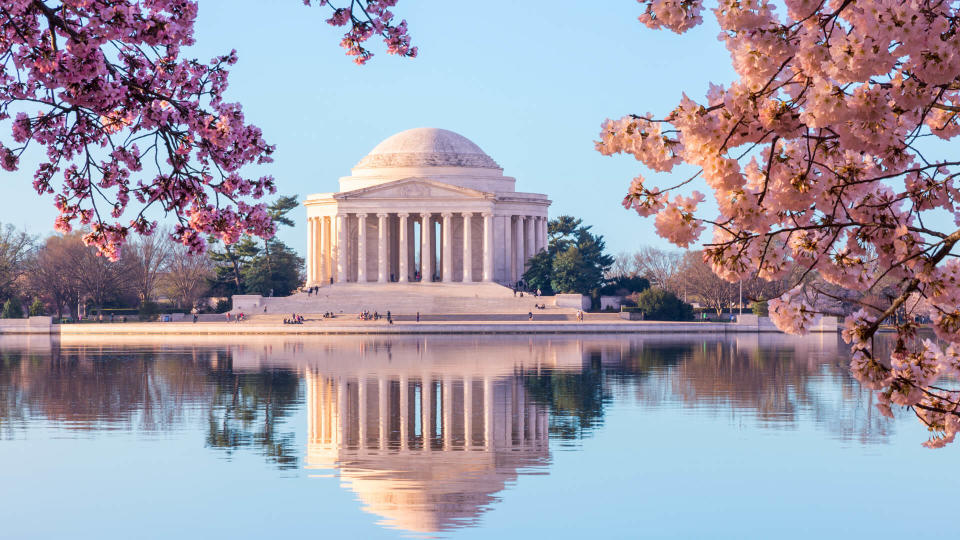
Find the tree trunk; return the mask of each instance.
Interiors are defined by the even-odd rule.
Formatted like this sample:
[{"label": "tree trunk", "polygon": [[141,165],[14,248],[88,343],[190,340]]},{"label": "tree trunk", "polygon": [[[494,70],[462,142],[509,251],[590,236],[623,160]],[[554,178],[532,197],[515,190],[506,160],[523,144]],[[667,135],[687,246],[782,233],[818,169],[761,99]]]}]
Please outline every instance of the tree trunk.
[{"label": "tree trunk", "polygon": [[230,258],[232,265],[235,284],[237,294],[242,294],[241,285],[239,266],[239,263],[238,259],[230,247],[227,244],[224,249]]}]

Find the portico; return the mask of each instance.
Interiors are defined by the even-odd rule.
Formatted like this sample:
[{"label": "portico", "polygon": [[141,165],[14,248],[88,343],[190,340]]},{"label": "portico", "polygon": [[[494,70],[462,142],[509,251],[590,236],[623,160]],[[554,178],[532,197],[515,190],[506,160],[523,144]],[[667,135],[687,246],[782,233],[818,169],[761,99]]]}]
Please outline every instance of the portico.
[{"label": "portico", "polygon": [[384,141],[354,167],[352,176],[340,178],[341,192],[310,195],[306,201],[308,220],[307,284],[311,286],[344,283],[439,281],[449,283],[495,282],[512,284],[521,279],[527,259],[546,247],[548,199],[543,195],[513,191],[514,179],[502,176],[502,169],[473,143],[452,131],[422,128],[400,133]]}]

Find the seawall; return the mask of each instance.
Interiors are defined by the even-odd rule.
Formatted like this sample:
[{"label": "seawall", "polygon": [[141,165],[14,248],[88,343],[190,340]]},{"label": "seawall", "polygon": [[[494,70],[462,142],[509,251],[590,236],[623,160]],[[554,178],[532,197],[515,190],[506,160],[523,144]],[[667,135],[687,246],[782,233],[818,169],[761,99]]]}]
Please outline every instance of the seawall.
[{"label": "seawall", "polygon": [[[396,335],[401,334],[583,334],[614,333],[706,333],[715,334],[768,332],[781,333],[775,328],[753,324],[698,322],[624,321],[609,320],[576,322],[572,321],[462,321],[398,322],[392,325],[382,321],[361,321],[353,319],[343,319],[292,325],[248,321],[240,323],[216,322],[150,322],[63,324],[27,324],[7,325],[6,320],[0,321],[0,334],[48,334],[65,336],[74,335],[143,335],[184,334],[207,335],[268,334],[291,335],[303,334],[332,335],[353,334],[357,335],[372,334]],[[835,323],[815,328],[814,332],[837,332]]]}]

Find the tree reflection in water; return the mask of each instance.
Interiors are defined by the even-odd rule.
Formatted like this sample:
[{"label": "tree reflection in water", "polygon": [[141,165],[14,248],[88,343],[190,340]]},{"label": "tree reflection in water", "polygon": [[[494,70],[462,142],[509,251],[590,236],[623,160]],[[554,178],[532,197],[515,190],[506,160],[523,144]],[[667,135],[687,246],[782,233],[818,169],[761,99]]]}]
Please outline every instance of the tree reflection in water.
[{"label": "tree reflection in water", "polygon": [[503,370],[487,370],[485,377],[519,378],[529,400],[549,412],[549,434],[555,441],[572,442],[588,436],[603,425],[606,411],[615,400],[630,399],[642,407],[691,407],[721,413],[752,416],[761,427],[793,429],[803,416],[838,438],[872,443],[889,437],[892,424],[875,415],[870,396],[848,375],[846,351],[831,336],[805,339],[766,335],[732,336],[497,337],[469,336],[418,338],[243,338],[229,345],[215,339],[199,345],[194,338],[131,341],[114,345],[62,344],[30,338],[0,337],[0,437],[11,438],[39,418],[75,430],[123,429],[149,432],[172,430],[189,421],[205,425],[206,445],[230,456],[239,449],[253,450],[281,469],[300,467],[303,443],[296,438],[302,427],[287,422],[293,412],[304,406],[303,367],[309,363],[334,374],[345,367],[400,378],[404,369],[420,370],[425,357],[455,374],[460,364],[466,372],[490,362],[503,364]]},{"label": "tree reflection in water", "polygon": [[604,409],[612,399],[608,385],[604,384],[603,373],[598,362],[591,361],[584,365],[581,371],[572,372],[562,371],[551,371],[539,374],[523,373],[523,382],[533,402],[547,406],[550,414],[549,431],[551,436],[567,442],[580,440],[603,424]]},{"label": "tree reflection in water", "polygon": [[44,419],[78,431],[118,430],[150,432],[175,430],[198,413],[207,418],[207,446],[225,450],[228,456],[241,447],[253,449],[281,468],[298,467],[295,431],[289,426],[279,432],[282,421],[300,404],[299,377],[295,371],[279,369],[239,373],[232,371],[229,351],[204,348],[146,348],[62,347],[52,346],[43,351],[0,346],[0,437],[12,438],[32,420]]},{"label": "tree reflection in water", "polygon": [[292,370],[273,369],[252,373],[236,373],[231,369],[219,368],[209,371],[213,393],[208,411],[208,433],[206,442],[208,446],[225,450],[228,455],[240,447],[254,447],[269,461],[284,469],[299,467],[299,452],[294,431],[277,432],[284,418],[294,411],[301,401],[299,376]]}]

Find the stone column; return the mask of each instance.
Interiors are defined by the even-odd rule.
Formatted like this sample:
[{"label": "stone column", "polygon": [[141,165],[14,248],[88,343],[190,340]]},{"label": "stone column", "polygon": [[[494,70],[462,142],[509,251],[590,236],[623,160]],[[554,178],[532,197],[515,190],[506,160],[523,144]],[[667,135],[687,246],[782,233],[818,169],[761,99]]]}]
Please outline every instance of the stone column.
[{"label": "stone column", "polygon": [[337,432],[334,444],[341,447],[346,443],[346,432],[348,424],[347,409],[347,399],[346,384],[343,377],[337,377],[337,409],[336,414]]},{"label": "stone column", "polygon": [[535,253],[535,240],[536,236],[535,229],[537,218],[533,217],[527,217],[525,221],[525,244],[524,261],[530,259]]},{"label": "stone column", "polygon": [[468,283],[473,281],[473,259],[472,236],[472,213],[467,212],[463,214],[463,229],[464,233],[463,248],[463,274],[462,281]]},{"label": "stone column", "polygon": [[463,380],[463,385],[464,391],[463,396],[464,428],[464,447],[469,450],[472,445],[473,417],[473,383],[470,376],[465,376]]},{"label": "stone column", "polygon": [[336,254],[337,270],[337,281],[341,283],[347,283],[347,232],[346,230],[347,214],[337,214],[336,218],[337,236]]},{"label": "stone column", "polygon": [[399,213],[399,238],[398,242],[399,246],[399,283],[408,283],[408,261],[409,257],[408,252],[408,223],[407,219],[409,215],[408,213]]},{"label": "stone column", "polygon": [[516,244],[514,247],[514,253],[516,269],[516,273],[514,281],[518,281],[521,279],[524,272],[524,264],[525,260],[524,255],[525,251],[524,242],[524,223],[525,219],[524,216],[516,216],[515,232]]},{"label": "stone column", "polygon": [[409,419],[409,403],[408,392],[409,382],[406,376],[401,375],[399,380],[400,420],[400,444],[402,450],[407,450],[409,445],[408,441],[409,435],[408,429]]},{"label": "stone column", "polygon": [[441,229],[442,233],[442,262],[443,266],[442,271],[442,281],[447,283],[452,281],[453,273],[452,246],[452,234],[453,230],[452,223],[452,213],[445,211],[442,215],[443,220]]},{"label": "stone column", "polygon": [[494,449],[494,428],[493,424],[494,416],[493,382],[490,376],[484,376],[483,381],[483,403],[484,425],[484,447],[487,451]]},{"label": "stone column", "polygon": [[434,408],[432,404],[433,388],[433,383],[432,378],[428,375],[424,375],[421,380],[421,412],[422,416],[421,421],[423,445],[423,449],[427,451],[431,449],[431,444],[435,431],[433,423],[433,416]]},{"label": "stone column", "polygon": [[322,249],[321,224],[323,217],[314,217],[312,224],[312,259],[311,268],[313,272],[313,278],[312,280],[314,284],[320,283],[322,279],[321,270],[322,255],[323,255]]},{"label": "stone column", "polygon": [[387,447],[388,439],[388,430],[390,421],[389,412],[389,380],[383,375],[378,375],[378,404],[379,412],[378,416],[379,424],[379,449],[384,451]]},{"label": "stone column", "polygon": [[542,216],[537,218],[538,225],[536,242],[537,246],[537,253],[546,249],[546,245],[547,229],[548,225],[546,216]]},{"label": "stone column", "polygon": [[367,402],[366,381],[365,377],[360,376],[357,383],[358,387],[358,447],[363,454],[367,445]]},{"label": "stone column", "polygon": [[431,247],[432,234],[431,213],[421,213],[421,261],[420,270],[423,282],[428,282],[432,279],[433,271],[433,263],[431,255],[432,250]]},{"label": "stone column", "polygon": [[442,383],[442,433],[444,450],[448,450],[452,449],[453,437],[453,417],[452,410],[454,401],[453,396],[453,385],[452,378],[448,375],[444,375]]},{"label": "stone column", "polygon": [[489,282],[493,281],[494,265],[493,236],[493,217],[491,213],[487,212],[483,214],[483,268],[482,281]]},{"label": "stone column", "polygon": [[308,218],[307,221],[308,243],[307,256],[307,285],[311,286],[316,282],[315,267],[317,254],[315,248],[316,244],[315,229],[315,218]]},{"label": "stone column", "polygon": [[549,226],[549,221],[548,216],[542,216],[541,245],[541,249],[546,250],[548,246]]},{"label": "stone column", "polygon": [[378,280],[379,284],[388,282],[389,270],[389,266],[388,253],[387,249],[389,240],[388,229],[388,220],[389,214],[385,213],[378,213],[378,271],[379,269]]},{"label": "stone column", "polygon": [[513,231],[513,226],[511,216],[502,216],[504,220],[504,244],[503,248],[504,252],[505,280],[512,288],[514,279],[513,276],[512,266],[515,260],[513,253],[513,243],[512,239]]},{"label": "stone column", "polygon": [[357,263],[358,267],[357,276],[357,282],[366,284],[367,280],[366,272],[367,268],[366,251],[366,235],[367,237],[366,223],[367,213],[357,213],[358,225]]},{"label": "stone column", "polygon": [[320,217],[318,226],[319,240],[316,244],[318,252],[317,271],[317,278],[321,284],[327,284],[329,281],[329,277],[332,273],[329,267],[329,260],[328,256],[329,246],[329,228],[326,217]]}]

